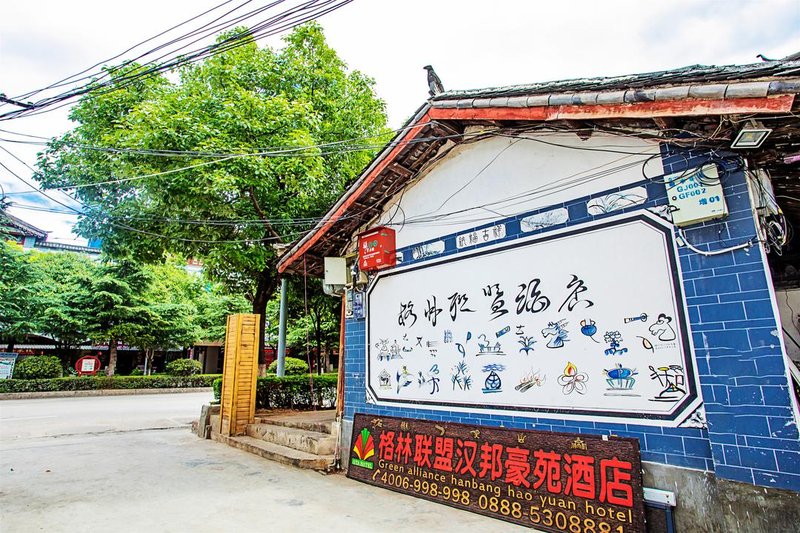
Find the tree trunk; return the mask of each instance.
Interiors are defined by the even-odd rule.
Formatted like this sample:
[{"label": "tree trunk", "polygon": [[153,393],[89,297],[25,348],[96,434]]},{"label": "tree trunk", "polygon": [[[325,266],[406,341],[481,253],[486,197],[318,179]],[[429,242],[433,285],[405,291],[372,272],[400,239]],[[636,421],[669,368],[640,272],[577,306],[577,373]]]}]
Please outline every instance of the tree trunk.
[{"label": "tree trunk", "polygon": [[266,310],[268,301],[276,289],[277,283],[277,279],[268,268],[266,268],[257,275],[257,283],[252,305],[252,313],[260,315],[259,338],[259,351],[258,360],[260,365],[266,364],[266,354],[264,348],[264,342],[266,330]]},{"label": "tree trunk", "polygon": [[331,358],[330,356],[331,352],[330,339],[326,337],[324,355],[323,361],[324,369],[326,373],[328,372],[331,364]]},{"label": "tree trunk", "polygon": [[144,375],[151,375],[152,371],[153,351],[149,348],[145,348],[145,357],[144,366],[145,368]]},{"label": "tree trunk", "polygon": [[317,374],[322,374],[322,367],[321,324],[321,313],[319,308],[315,314],[315,334],[316,354],[316,358]]},{"label": "tree trunk", "polygon": [[114,376],[116,370],[117,360],[117,341],[114,337],[109,340],[109,359],[108,366],[106,372],[107,376]]},{"label": "tree trunk", "polygon": [[6,351],[8,352],[12,352],[14,348],[15,344],[15,339],[14,337],[10,337],[8,340],[7,349]]}]

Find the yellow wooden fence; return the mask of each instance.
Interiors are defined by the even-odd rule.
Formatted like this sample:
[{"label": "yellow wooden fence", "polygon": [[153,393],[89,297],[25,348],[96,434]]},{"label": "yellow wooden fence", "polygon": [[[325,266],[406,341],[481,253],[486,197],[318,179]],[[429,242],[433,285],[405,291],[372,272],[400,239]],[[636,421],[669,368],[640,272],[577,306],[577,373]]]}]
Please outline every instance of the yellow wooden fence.
[{"label": "yellow wooden fence", "polygon": [[228,316],[225,344],[225,353],[220,408],[220,434],[227,436],[243,435],[246,429],[246,425],[254,421],[258,367],[258,344],[260,315],[252,314],[237,314]]}]

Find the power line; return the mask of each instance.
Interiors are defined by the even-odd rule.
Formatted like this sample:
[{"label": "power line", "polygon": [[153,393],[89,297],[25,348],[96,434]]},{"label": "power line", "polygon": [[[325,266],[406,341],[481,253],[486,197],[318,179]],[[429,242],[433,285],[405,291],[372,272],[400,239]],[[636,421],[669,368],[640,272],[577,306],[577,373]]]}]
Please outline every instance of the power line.
[{"label": "power line", "polygon": [[[250,27],[246,33],[241,33],[225,38],[211,45],[190,51],[159,64],[154,63],[178,52],[205,37],[200,37],[179,49],[169,52],[135,68],[131,72],[103,81],[95,81],[63,93],[32,103],[30,108],[0,114],[0,120],[6,120],[23,116],[31,116],[54,110],[69,104],[64,102],[91,92],[109,92],[124,88],[137,81],[199,61],[211,56],[233,49],[251,42],[289,29],[329,13],[346,5],[353,0],[309,0],[300,5],[273,16]],[[284,1],[279,0],[265,7],[254,10],[257,14]],[[224,23],[223,30],[238,22],[238,18]],[[106,71],[104,77],[120,70]],[[254,16],[252,12],[243,17],[248,18]],[[219,27],[216,26],[207,31],[214,31]],[[158,47],[148,53],[158,51]],[[188,35],[193,36],[194,32]]]},{"label": "power line", "polygon": [[[436,213],[441,207],[431,212],[422,214],[405,221],[401,224],[414,224],[432,226],[443,226],[496,219],[498,214],[502,216],[513,216],[496,213],[492,216],[443,220],[446,218],[476,210],[487,210],[491,206],[503,206],[507,208],[585,185],[590,182],[637,166],[644,166],[654,157],[658,156],[659,152],[653,153],[649,150],[641,151],[609,150],[610,144],[596,147],[581,147],[545,141],[546,144],[563,148],[620,153],[624,156],[615,160],[547,183],[539,187],[488,203],[470,206],[445,213]],[[113,226],[162,238],[201,243],[226,242],[267,242],[275,238],[263,239],[218,240],[185,239],[139,229],[115,220],[135,220],[157,222],[168,224],[190,224],[200,226],[237,226],[268,223],[285,226],[306,226],[328,220],[338,220],[350,218],[367,219],[366,212],[372,207],[366,205],[363,209],[341,217],[324,217],[289,219],[224,219],[184,220],[161,217],[105,215],[111,219],[107,222]],[[509,136],[502,132],[476,132],[474,136]],[[609,166],[634,156],[645,158]],[[90,212],[83,212],[83,216],[97,216]],[[529,137],[522,137],[527,140],[542,140]],[[646,179],[655,180],[659,176],[653,176]],[[293,233],[300,236],[306,231]],[[474,181],[477,175],[468,181]],[[567,132],[550,132],[554,134]]]},{"label": "power line", "polygon": [[[467,219],[461,218],[454,221],[446,221],[442,219],[476,210],[485,210],[489,207],[498,206],[509,207],[526,203],[530,201],[575,188],[616,173],[645,164],[647,158],[608,167],[612,163],[618,162],[631,156],[629,155],[608,163],[551,181],[539,187],[491,202],[466,207],[448,212],[436,214],[437,210],[419,215],[403,222],[408,224],[429,225],[450,225],[473,221],[481,221],[495,217],[484,217],[476,219]],[[343,220],[353,218],[364,218],[362,213],[368,210],[369,206],[352,214],[339,217],[323,217],[284,219],[202,219],[189,220],[155,216],[129,215],[120,216],[106,215],[113,219],[150,221],[168,224],[182,224],[204,226],[224,226],[259,225],[265,222],[278,226],[304,226],[330,220]],[[85,212],[84,216],[93,216],[92,212]],[[648,155],[646,151],[634,155]]]},{"label": "power line", "polygon": [[14,177],[33,189],[34,192],[38,193],[47,198],[53,202],[69,209],[76,214],[81,214],[79,211],[68,205],[53,198],[47,194],[43,191],[37,188],[26,180],[17,174],[0,161],[0,166],[8,172]]},{"label": "power line", "polygon": [[[111,68],[107,68],[74,81],[81,81],[87,79],[101,80],[120,68],[137,60],[141,59],[170,45],[196,35],[209,27],[209,34],[221,26],[226,29],[237,23],[246,19],[284,1],[280,0],[239,17],[235,18],[226,25],[220,25],[212,26],[213,23],[230,14],[251,1],[249,0],[238,7],[226,13],[201,27],[141,54],[130,60],[125,61],[122,66],[116,66]],[[158,35],[137,44],[117,55],[104,61],[99,62],[79,73],[54,84],[46,88],[61,86],[65,82],[102,64],[117,59],[126,53],[157,37],[185,24],[209,12],[217,9],[228,2],[225,2],[213,8]],[[21,96],[26,97],[41,92],[43,90],[36,90]],[[173,54],[181,50],[180,48],[172,52]],[[140,65],[139,68],[143,68],[148,65]],[[155,60],[165,57],[161,56]]]},{"label": "power line", "polygon": [[224,5],[231,3],[234,0],[226,0],[226,1],[211,8],[185,21],[171,27],[153,36],[130,47],[119,54],[98,62],[91,66],[72,75],[57,81],[41,89],[31,91],[17,97],[19,98],[29,98],[46,90],[66,85],[66,84],[93,78],[92,77],[97,74],[92,74],[76,79],[75,78],[105,64],[107,64],[134,50],[142,45],[166,34],[197,19],[218,9]]},{"label": "power line", "polygon": [[[48,190],[60,191],[122,183],[173,174],[238,158],[249,157],[320,157],[326,155],[372,150],[386,145],[356,145],[352,147],[344,146],[339,149],[308,154],[304,152],[321,148],[339,146],[348,141],[336,141],[336,142],[298,147],[290,147],[252,153],[229,154],[224,156],[220,153],[214,154],[218,159],[186,166],[161,172],[89,183],[68,185],[49,188]],[[597,147],[578,147],[551,142],[531,137],[524,137],[524,139],[560,147],[581,150],[606,152],[633,155],[641,155],[645,152],[634,152]],[[466,134],[452,134],[454,135],[420,137],[404,141],[389,143],[390,146],[404,145],[471,136]],[[523,138],[500,132],[487,131],[471,134],[472,138],[487,135],[501,136],[513,138],[515,143]],[[136,150],[132,150],[128,153],[135,153],[143,155],[156,155],[149,153]],[[128,149],[102,148],[125,153]],[[361,138],[363,140],[381,137],[378,135]]]}]

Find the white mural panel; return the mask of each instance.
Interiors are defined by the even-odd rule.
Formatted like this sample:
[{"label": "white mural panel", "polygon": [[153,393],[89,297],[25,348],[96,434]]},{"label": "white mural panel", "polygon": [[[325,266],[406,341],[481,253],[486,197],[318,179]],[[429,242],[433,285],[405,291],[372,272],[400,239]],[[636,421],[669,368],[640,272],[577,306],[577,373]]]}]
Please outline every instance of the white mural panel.
[{"label": "white mural panel", "polygon": [[[642,180],[642,165],[649,176],[661,175],[663,171],[659,141],[597,132],[587,139],[581,139],[574,133],[532,132],[517,138],[497,136],[460,144],[422,174],[413,184],[397,194],[384,208],[384,212],[375,225],[390,223],[397,230],[396,239],[398,250],[437,239],[444,234],[463,234],[471,230],[483,220],[515,216],[574,200],[578,191],[581,196],[595,196],[604,191],[629,187]],[[593,209],[599,210],[627,203],[621,198],[608,198],[606,203]],[[402,210],[404,223],[398,224],[398,203]]]},{"label": "white mural panel", "polygon": [[568,413],[589,417],[659,420],[676,425],[699,405],[670,226],[648,213],[641,212],[599,224],[570,228],[536,238],[381,273],[367,292],[367,381],[369,394],[376,403],[419,404],[436,409],[484,409],[505,412]]}]

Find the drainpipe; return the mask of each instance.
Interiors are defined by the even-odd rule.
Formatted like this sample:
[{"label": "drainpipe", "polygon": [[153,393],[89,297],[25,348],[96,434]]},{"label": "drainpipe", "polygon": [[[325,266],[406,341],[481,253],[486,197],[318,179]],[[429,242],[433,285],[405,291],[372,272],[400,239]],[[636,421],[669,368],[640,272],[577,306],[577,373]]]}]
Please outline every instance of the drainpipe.
[{"label": "drainpipe", "polygon": [[281,278],[280,303],[278,349],[278,354],[277,377],[283,377],[285,373],[286,332],[287,297],[287,278]]}]

